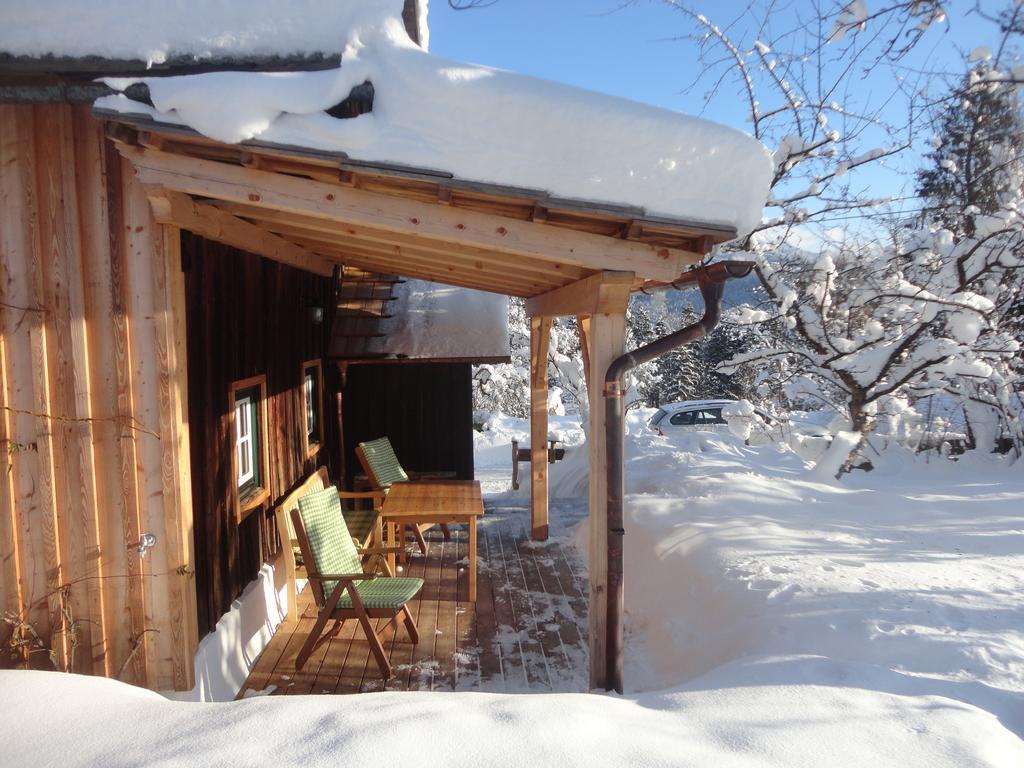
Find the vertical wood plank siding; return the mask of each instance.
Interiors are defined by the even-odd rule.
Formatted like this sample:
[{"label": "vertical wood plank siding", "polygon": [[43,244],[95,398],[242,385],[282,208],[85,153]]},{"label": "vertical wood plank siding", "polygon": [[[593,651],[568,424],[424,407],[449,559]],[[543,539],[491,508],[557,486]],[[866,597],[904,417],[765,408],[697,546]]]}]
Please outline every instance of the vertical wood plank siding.
[{"label": "vertical wood plank siding", "polygon": [[454,471],[462,479],[473,479],[472,372],[469,363],[399,363],[349,365],[344,388],[343,417],[346,446],[346,466],[350,473],[361,471],[353,450],[359,442],[386,436],[390,439],[400,460],[406,468],[418,471]]},{"label": "vertical wood plank siding", "polygon": [[[319,464],[336,457],[335,436],[328,419],[324,450],[312,458],[306,457],[304,411],[302,405],[302,362],[323,357],[327,327],[311,323],[309,306],[330,307],[330,280],[185,233],[183,240],[189,362],[189,398],[199,627],[200,635],[213,630],[218,619],[258,572],[262,563],[274,556],[279,549],[273,520],[269,517],[273,504]],[[239,522],[237,518],[237,488],[232,472],[233,439],[229,421],[229,390],[232,382],[264,374],[267,380],[269,457],[269,500]]]},{"label": "vertical wood plank siding", "polygon": [[[177,248],[165,244],[166,231],[152,222],[145,194],[85,106],[49,105],[0,105],[0,499],[0,606],[30,624],[52,651],[56,667],[109,676],[159,689],[191,688],[196,643],[194,562],[191,547],[191,493],[181,456],[188,448],[183,382],[184,348],[178,340],[183,298]],[[156,534],[158,543],[142,561],[134,547],[143,531]],[[0,624],[0,648],[5,648],[12,629]],[[33,654],[34,666],[49,666],[47,652]],[[4,651],[0,665],[12,661]]]}]

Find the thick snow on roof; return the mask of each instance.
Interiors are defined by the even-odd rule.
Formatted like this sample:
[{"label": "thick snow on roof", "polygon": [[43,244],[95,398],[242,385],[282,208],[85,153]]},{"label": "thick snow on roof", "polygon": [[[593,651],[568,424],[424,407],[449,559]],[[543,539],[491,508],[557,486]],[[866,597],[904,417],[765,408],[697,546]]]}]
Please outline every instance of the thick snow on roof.
[{"label": "thick snow on roof", "polygon": [[[0,52],[23,56],[98,57],[161,63],[176,57],[215,58],[286,56],[341,53],[346,41],[346,30],[358,28],[401,13],[403,0],[204,0],[198,3],[191,0],[3,0],[0,6],[4,23],[0,24]],[[421,0],[421,27],[425,27],[426,0]]]},{"label": "thick snow on roof", "polygon": [[506,296],[415,280],[396,286],[394,316],[382,330],[386,331],[384,351],[391,355],[419,359],[482,359],[509,356],[508,305]]},{"label": "thick snow on roof", "polygon": [[[210,137],[230,144],[248,139],[345,153],[352,158],[441,170],[469,180],[538,189],[558,196],[643,207],[648,212],[750,230],[760,219],[772,172],[771,156],[764,146],[746,134],[704,120],[618,98],[490,68],[445,60],[427,53],[410,41],[399,17],[393,16],[340,30],[347,41],[340,70],[280,74],[221,72],[180,77],[147,79],[155,110],[117,95],[98,100],[97,107],[147,114],[158,120],[184,123]],[[350,120],[336,119],[324,113],[367,79],[375,85],[373,111]]]}]

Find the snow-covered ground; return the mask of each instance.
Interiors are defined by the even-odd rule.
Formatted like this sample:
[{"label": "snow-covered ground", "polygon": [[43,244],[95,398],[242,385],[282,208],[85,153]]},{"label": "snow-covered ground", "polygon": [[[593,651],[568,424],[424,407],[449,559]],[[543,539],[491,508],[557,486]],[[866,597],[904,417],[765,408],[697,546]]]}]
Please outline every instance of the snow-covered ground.
[{"label": "snow-covered ground", "polygon": [[157,694],[105,679],[41,672],[0,672],[0,741],[5,765],[44,766],[299,766],[363,766],[380,764],[485,768],[489,766],[693,766],[723,768],[826,766],[1020,766],[1024,760],[1023,744],[983,710],[940,697],[883,693],[846,684],[847,666],[828,662],[762,669],[756,664],[732,667],[675,690],[624,698],[583,694],[509,695],[474,693],[383,693],[352,696],[260,697],[222,704],[173,703]]},{"label": "snow-covered ground", "polygon": [[[0,742],[11,765],[74,765],[363,764],[382,758],[425,765],[962,766],[1024,766],[1024,617],[1018,596],[1024,591],[1024,479],[1019,467],[984,459],[926,463],[909,454],[888,454],[877,471],[822,483],[790,449],[775,444],[751,449],[731,434],[693,433],[664,438],[646,429],[641,414],[631,416],[627,441],[627,693],[624,697],[578,694],[393,693],[277,699],[262,697],[226,704],[185,704],[106,680],[47,673],[0,673]],[[496,496],[508,494],[511,436],[525,438],[523,422],[501,417],[477,437],[478,471]],[[551,469],[556,496],[586,485],[580,447]],[[583,434],[568,418],[553,425],[569,446],[578,445]],[[551,512],[557,519],[580,502],[554,499]],[[60,723],[61,738],[48,737],[54,723]],[[585,530],[563,534],[581,540]]]},{"label": "snow-covered ground", "polygon": [[[868,692],[942,698],[971,704],[992,714],[1007,730],[1024,737],[1024,614],[1019,597],[1024,591],[1024,474],[1019,463],[969,456],[955,463],[888,447],[873,473],[856,472],[840,482],[824,481],[788,447],[776,444],[752,448],[728,433],[689,432],[663,438],[645,427],[649,411],[630,414],[627,441],[627,533],[626,537],[627,689],[646,691],[731,676],[741,684],[835,686]],[[586,493],[586,452],[582,446],[550,469],[552,496]],[[478,457],[500,490],[500,467],[488,464],[493,447],[479,449],[511,432],[518,424],[505,418],[478,439]],[[807,716],[814,716],[814,695],[808,687]],[[525,473],[521,496],[528,496],[529,474]]]}]

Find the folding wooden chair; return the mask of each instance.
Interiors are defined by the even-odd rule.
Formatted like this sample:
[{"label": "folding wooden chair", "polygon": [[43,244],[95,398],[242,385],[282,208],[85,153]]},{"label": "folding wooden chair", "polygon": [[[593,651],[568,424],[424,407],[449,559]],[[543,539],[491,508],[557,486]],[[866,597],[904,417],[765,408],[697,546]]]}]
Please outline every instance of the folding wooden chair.
[{"label": "folding wooden chair", "polygon": [[[419,473],[405,470],[394,451],[389,439],[385,436],[374,440],[359,443],[355,451],[373,490],[385,492],[396,482],[425,481],[455,477],[453,473]],[[423,533],[436,525],[432,523],[411,527],[421,552],[426,555],[427,547]],[[445,540],[450,539],[450,533],[446,525],[440,524]],[[404,542],[404,532],[399,540]]]},{"label": "folding wooden chair", "polygon": [[[288,593],[288,616],[293,621],[298,620],[296,577],[296,565],[302,556],[298,548],[298,541],[291,517],[291,512],[298,507],[298,500],[311,492],[322,490],[330,485],[326,467],[319,467],[281,500],[274,510],[275,521],[281,543],[284,572]],[[360,549],[383,545],[380,512],[385,493],[377,491],[354,493],[338,491],[339,498],[349,502],[359,501],[368,502],[369,508],[357,509],[341,509],[347,528]]]},{"label": "folding wooden chair", "polygon": [[[419,641],[418,629],[406,604],[422,589],[423,580],[419,578],[395,577],[390,573],[384,555],[391,551],[385,548],[357,549],[342,516],[338,491],[332,486],[320,491],[315,491],[299,499],[298,508],[291,511],[292,522],[298,539],[318,613],[314,626],[299,652],[295,668],[301,670],[316,646],[328,621],[332,619],[336,623],[327,637],[335,636],[345,619],[357,619],[362,627],[384,679],[390,679],[391,668],[378,636],[369,619],[382,618],[395,622],[401,616],[413,645]],[[383,575],[366,568],[372,561],[384,570]],[[370,561],[364,563],[364,555],[370,555]]]}]

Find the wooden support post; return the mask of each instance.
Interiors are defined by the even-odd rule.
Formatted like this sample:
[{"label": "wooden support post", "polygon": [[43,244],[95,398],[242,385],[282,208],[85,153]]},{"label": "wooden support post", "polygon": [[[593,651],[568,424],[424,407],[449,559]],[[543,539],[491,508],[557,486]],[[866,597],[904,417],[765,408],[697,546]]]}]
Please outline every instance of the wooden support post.
[{"label": "wooden support post", "polygon": [[607,454],[605,438],[605,407],[603,395],[604,378],[609,365],[623,353],[625,340],[625,307],[621,314],[598,314],[586,319],[580,318],[581,341],[585,339],[585,367],[589,404],[589,423],[587,441],[589,452],[589,622],[590,688],[605,688],[607,681],[606,657],[607,613]]},{"label": "wooden support post", "polygon": [[547,540],[549,520],[548,505],[548,394],[547,361],[551,324],[551,317],[532,317],[530,321],[531,333],[531,408],[530,412],[531,436],[531,519],[532,539],[539,541]]},{"label": "wooden support post", "polygon": [[181,266],[181,232],[176,226],[161,226],[156,236],[161,241],[153,258],[154,297],[161,307],[161,319],[156,325],[156,346],[159,381],[162,485],[166,511],[164,537],[168,551],[169,568],[175,572],[166,575],[166,588],[169,592],[171,649],[170,668],[165,679],[177,690],[190,690],[194,684],[194,658],[198,644],[198,625],[192,503],[190,438],[188,424],[185,278]]}]

